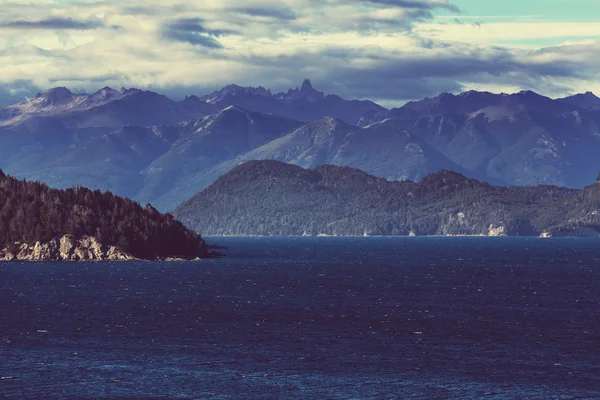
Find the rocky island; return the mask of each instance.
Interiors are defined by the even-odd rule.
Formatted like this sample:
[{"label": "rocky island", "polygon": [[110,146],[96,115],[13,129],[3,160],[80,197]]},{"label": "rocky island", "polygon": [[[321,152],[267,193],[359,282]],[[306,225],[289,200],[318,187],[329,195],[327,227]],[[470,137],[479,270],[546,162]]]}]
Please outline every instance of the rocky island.
[{"label": "rocky island", "polygon": [[134,201],[116,196],[109,192],[93,191],[79,186],[63,190],[53,189],[41,183],[15,179],[0,172],[0,261],[112,261],[198,259],[216,256],[209,249],[205,241],[195,232],[186,228],[170,214],[162,214],[149,205],[143,207]]}]

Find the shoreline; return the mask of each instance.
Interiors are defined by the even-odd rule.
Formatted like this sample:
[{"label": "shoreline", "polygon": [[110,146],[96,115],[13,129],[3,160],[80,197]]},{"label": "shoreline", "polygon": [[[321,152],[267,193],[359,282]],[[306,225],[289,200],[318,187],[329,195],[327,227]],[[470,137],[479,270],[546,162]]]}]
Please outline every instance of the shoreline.
[{"label": "shoreline", "polygon": [[[45,259],[41,260],[29,259],[18,259],[20,258],[6,259],[0,258],[0,265],[3,263],[86,263],[84,262],[93,263],[124,263],[147,262],[196,262],[221,258],[225,257],[222,253],[212,252],[208,256],[191,258],[193,257],[170,257],[154,259],[143,259],[139,258],[121,259],[82,259],[76,260],[68,259]],[[227,247],[219,247],[222,249],[227,249]]]},{"label": "shoreline", "polygon": [[[47,242],[23,243],[17,242],[0,250],[0,262],[83,262],[87,261],[94,262],[145,262],[198,261],[205,259],[217,258],[223,255],[217,251],[218,247],[209,245],[203,241],[204,245],[187,254],[156,255],[149,257],[140,257],[122,249],[117,245],[103,243],[93,236],[83,236],[77,239],[72,235],[67,234],[55,238]],[[169,254],[166,250],[162,252]]]},{"label": "shoreline", "polygon": [[367,236],[361,235],[202,235],[203,238],[326,238],[363,238],[367,239],[372,238],[445,238],[488,238],[492,239],[511,238],[532,238],[543,239],[568,238],[581,239],[585,238],[589,239],[600,238],[600,234],[597,236],[581,236],[559,235],[554,236],[540,235],[507,235],[493,236],[479,234],[481,235],[397,235],[371,235]]}]

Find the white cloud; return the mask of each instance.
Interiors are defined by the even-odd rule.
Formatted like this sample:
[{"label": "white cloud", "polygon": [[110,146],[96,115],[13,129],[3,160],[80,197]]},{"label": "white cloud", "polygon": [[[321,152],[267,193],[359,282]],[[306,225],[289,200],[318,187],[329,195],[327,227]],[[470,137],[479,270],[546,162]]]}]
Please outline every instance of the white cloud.
[{"label": "white cloud", "polygon": [[531,21],[510,22],[506,21],[486,23],[476,25],[470,24],[458,24],[424,23],[418,24],[414,30],[415,33],[426,38],[473,43],[500,44],[510,42],[511,46],[533,48],[540,46],[533,41],[541,39],[564,38],[578,38],[583,37],[600,38],[600,23],[594,22],[557,22]]},{"label": "white cloud", "polygon": [[[43,21],[51,17],[84,21],[99,20],[103,23],[94,29],[30,29],[7,26],[0,29],[0,86],[11,88],[12,82],[29,82],[40,89],[60,85],[90,91],[106,85],[144,87],[189,93],[212,89],[233,82],[282,90],[308,76],[323,89],[349,97],[374,99],[390,103],[470,88],[497,91],[515,91],[519,89],[535,89],[549,95],[592,88],[598,76],[598,41],[592,38],[600,32],[600,23],[550,23],[533,20],[513,22],[502,20],[477,26],[429,19],[434,8],[399,7],[381,3],[340,0],[284,0],[278,1],[205,0],[198,2],[148,0],[143,3],[125,0],[48,2],[10,1],[2,2],[0,17],[1,21]],[[165,35],[165,27],[182,19],[193,20],[198,24],[189,34],[208,36],[223,48],[174,40],[185,35]],[[541,48],[530,41],[559,37],[560,46]],[[179,24],[178,29],[186,30],[186,25]]]}]

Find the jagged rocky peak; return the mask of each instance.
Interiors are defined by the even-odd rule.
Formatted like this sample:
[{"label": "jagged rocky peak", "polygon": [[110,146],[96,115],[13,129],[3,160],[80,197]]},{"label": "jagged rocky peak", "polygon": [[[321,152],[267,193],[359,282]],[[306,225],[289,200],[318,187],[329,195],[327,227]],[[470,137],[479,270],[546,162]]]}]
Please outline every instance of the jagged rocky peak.
[{"label": "jagged rocky peak", "polygon": [[190,95],[190,96],[186,95],[184,99],[180,101],[180,104],[189,109],[195,109],[202,106],[206,105],[205,101],[201,100],[198,96],[194,95]]},{"label": "jagged rocky peak", "polygon": [[300,88],[290,89],[287,92],[283,92],[273,95],[270,89],[267,89],[262,86],[254,87],[244,87],[236,84],[232,84],[225,86],[219,90],[198,98],[201,100],[208,103],[217,103],[229,97],[246,96],[254,96],[268,98],[273,98],[279,100],[299,100],[314,101],[324,97],[324,93],[315,90],[309,78],[306,78],[302,83]]},{"label": "jagged rocky peak", "polygon": [[206,102],[217,102],[228,96],[238,96],[245,95],[265,97],[271,97],[272,95],[271,91],[261,86],[255,87],[244,87],[234,84],[229,85],[225,86],[219,90],[207,95],[201,97],[200,99]]},{"label": "jagged rocky peak", "polygon": [[48,90],[45,92],[36,96],[41,99],[42,99],[45,105],[60,105],[68,103],[72,101],[75,95],[71,91],[65,87],[57,87]]},{"label": "jagged rocky peak", "polygon": [[324,98],[324,93],[317,90],[313,87],[311,82],[309,78],[306,78],[303,82],[300,88],[293,89],[289,89],[287,93],[280,93],[277,97],[284,100],[298,100],[315,101]]},{"label": "jagged rocky peak", "polygon": [[186,95],[183,101],[186,102],[196,102],[200,101],[200,98],[198,96],[194,95],[186,96],[188,95]]},{"label": "jagged rocky peak", "polygon": [[208,115],[218,111],[214,106],[206,101],[195,95],[186,96],[182,101],[178,102],[188,110],[203,115]]},{"label": "jagged rocky peak", "polygon": [[121,93],[120,92],[107,86],[103,88],[94,93],[94,97],[99,97],[105,99],[107,99],[112,98],[117,96]]},{"label": "jagged rocky peak", "polygon": [[306,78],[303,82],[300,90],[304,92],[311,91],[315,90],[314,89],[311,82],[309,78]]},{"label": "jagged rocky peak", "polygon": [[243,94],[247,94],[259,96],[270,96],[271,94],[270,90],[266,89],[262,86],[254,87],[244,87],[237,85],[227,85],[222,90],[226,93],[236,95]]},{"label": "jagged rocky peak", "polygon": [[128,95],[142,92],[142,90],[141,89],[133,88],[126,88],[122,87],[121,90],[120,90],[123,95]]}]

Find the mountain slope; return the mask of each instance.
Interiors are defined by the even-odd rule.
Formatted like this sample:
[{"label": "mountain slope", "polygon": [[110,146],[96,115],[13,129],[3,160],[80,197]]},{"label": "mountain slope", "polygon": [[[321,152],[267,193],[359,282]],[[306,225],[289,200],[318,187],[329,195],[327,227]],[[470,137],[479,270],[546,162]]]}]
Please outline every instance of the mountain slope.
[{"label": "mountain slope", "polygon": [[556,230],[568,220],[581,214],[573,203],[583,191],[548,186],[528,187],[494,187],[449,171],[443,171],[427,176],[419,182],[391,182],[351,168],[323,165],[311,170],[275,161],[251,161],[237,167],[204,190],[181,205],[174,214],[188,226],[209,235],[364,235],[433,235],[480,234],[538,235],[547,230]]},{"label": "mountain slope", "polygon": [[393,121],[388,120],[362,128],[350,125],[334,118],[324,118],[305,125],[288,134],[233,159],[227,160],[192,177],[196,187],[206,187],[216,179],[238,165],[251,160],[275,160],[300,166],[304,168],[313,168],[323,164],[327,164],[357,168],[376,176],[391,180],[418,180],[431,173],[446,169],[467,173],[464,169],[450,161],[444,156],[418,138],[398,128]]},{"label": "mountain slope", "polygon": [[[217,113],[199,120],[192,119],[173,125],[164,125],[144,127],[129,125],[116,129],[108,127],[96,128],[72,128],[63,118],[30,116],[16,125],[0,127],[0,164],[7,172],[20,178],[33,179],[46,182],[53,187],[64,188],[79,185],[110,191],[144,202],[150,202],[162,209],[172,209],[178,204],[204,187],[188,186],[189,182],[181,183],[191,175],[267,143],[302,125],[300,122],[280,117],[250,112],[236,106],[231,106]],[[174,187],[179,187],[181,192],[170,193]]]},{"label": "mountain slope", "polygon": [[46,182],[53,187],[66,188],[76,184],[99,189],[112,191],[121,195],[130,197],[135,196],[142,187],[143,181],[140,177],[140,172],[163,154],[169,151],[174,141],[178,138],[179,132],[169,127],[156,127],[144,128],[132,126],[126,126],[115,131],[97,137],[91,140],[73,144],[63,151],[54,153],[52,158],[47,160],[40,166],[34,166],[30,164],[16,163],[12,165],[11,170],[23,170],[28,168],[28,175],[34,179]]},{"label": "mountain slope", "polygon": [[178,126],[178,137],[166,152],[154,160],[142,170],[143,187],[135,197],[143,202],[150,201],[161,209],[170,209],[202,188],[186,179],[225,160],[231,159],[273,140],[300,126],[300,122],[280,117],[251,112],[236,106],[230,106],[216,114],[199,121],[189,121]]}]

